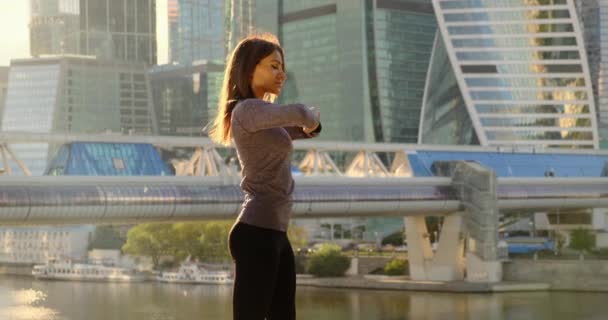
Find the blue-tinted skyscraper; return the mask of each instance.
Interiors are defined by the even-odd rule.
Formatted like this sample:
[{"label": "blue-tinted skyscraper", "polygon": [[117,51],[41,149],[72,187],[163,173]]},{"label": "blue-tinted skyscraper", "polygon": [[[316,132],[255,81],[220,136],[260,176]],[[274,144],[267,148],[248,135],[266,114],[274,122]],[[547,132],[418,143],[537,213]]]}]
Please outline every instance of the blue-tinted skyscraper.
[{"label": "blue-tinted skyscraper", "polygon": [[182,65],[188,65],[197,60],[203,60],[221,62],[225,61],[225,55],[224,2],[216,0],[169,0],[168,5],[169,33],[169,61],[178,63]]}]

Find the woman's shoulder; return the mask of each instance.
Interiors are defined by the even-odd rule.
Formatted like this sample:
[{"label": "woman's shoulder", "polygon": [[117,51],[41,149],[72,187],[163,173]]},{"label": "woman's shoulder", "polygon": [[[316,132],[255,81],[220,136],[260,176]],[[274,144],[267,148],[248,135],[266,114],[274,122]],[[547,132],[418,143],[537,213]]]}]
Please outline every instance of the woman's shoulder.
[{"label": "woman's shoulder", "polygon": [[255,109],[259,108],[265,101],[259,99],[253,98],[248,98],[250,99],[245,99],[237,101],[234,106],[231,113],[231,120],[237,119],[240,123],[245,122],[252,116],[252,112],[255,113]]},{"label": "woman's shoulder", "polygon": [[252,114],[259,110],[260,108],[270,103],[260,99],[254,98],[249,98],[247,99],[240,100],[236,103],[232,113],[232,118],[245,119],[249,118]]},{"label": "woman's shoulder", "polygon": [[257,106],[269,104],[269,102],[256,98],[250,98],[246,99],[240,100],[236,103],[235,108],[241,107],[242,108],[243,108],[251,106]]}]

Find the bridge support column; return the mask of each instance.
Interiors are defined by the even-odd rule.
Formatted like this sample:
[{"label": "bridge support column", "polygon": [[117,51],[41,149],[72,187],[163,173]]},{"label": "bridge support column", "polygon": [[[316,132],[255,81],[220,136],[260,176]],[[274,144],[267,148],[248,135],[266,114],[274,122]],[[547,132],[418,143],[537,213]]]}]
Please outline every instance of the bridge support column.
[{"label": "bridge support column", "polygon": [[439,243],[436,252],[433,253],[424,216],[405,217],[406,235],[408,243],[408,255],[410,275],[413,280],[453,281],[456,280],[462,280],[464,276],[463,267],[463,255],[462,222],[462,216],[455,213],[454,215],[446,216],[441,230]]},{"label": "bridge support column", "polygon": [[452,176],[452,184],[457,191],[465,209],[465,227],[468,235],[467,240],[466,267],[466,280],[474,282],[497,282],[502,280],[502,263],[499,258],[498,251],[498,219],[499,215],[496,191],[497,180],[494,172],[476,163],[457,161]]}]

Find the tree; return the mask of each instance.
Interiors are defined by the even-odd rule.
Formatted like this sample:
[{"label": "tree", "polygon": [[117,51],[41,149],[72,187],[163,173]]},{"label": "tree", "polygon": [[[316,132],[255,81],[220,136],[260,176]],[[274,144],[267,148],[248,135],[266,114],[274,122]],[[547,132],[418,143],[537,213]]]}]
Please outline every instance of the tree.
[{"label": "tree", "polygon": [[134,227],[127,233],[127,241],[122,248],[123,252],[135,255],[146,256],[151,258],[155,269],[159,264],[161,256],[166,255],[175,255],[175,235],[171,224],[157,223],[149,223],[147,224],[141,224]]},{"label": "tree", "polygon": [[571,231],[570,242],[570,248],[577,250],[581,253],[586,252],[590,252],[595,246],[595,236],[590,230],[586,229],[579,228]]},{"label": "tree", "polygon": [[382,240],[382,245],[385,245],[390,244],[396,246],[402,246],[404,241],[404,233],[403,231],[399,231],[389,235]]},{"label": "tree", "polygon": [[201,253],[200,257],[202,261],[208,261],[215,262],[230,260],[230,255],[228,245],[228,235],[232,225],[232,222],[220,221],[212,221],[205,224],[203,229],[202,234],[199,238],[199,242],[201,246]]},{"label": "tree", "polygon": [[92,241],[89,245],[88,250],[97,249],[115,249],[119,250],[125,243],[126,239],[121,235],[120,231],[117,227],[111,226],[98,226],[95,230]]},{"label": "tree", "polygon": [[173,246],[175,246],[175,254],[174,259],[177,261],[184,261],[188,256],[195,257],[200,257],[203,253],[203,246],[200,239],[203,234],[205,226],[205,222],[182,222],[173,224],[172,230],[175,234]]}]

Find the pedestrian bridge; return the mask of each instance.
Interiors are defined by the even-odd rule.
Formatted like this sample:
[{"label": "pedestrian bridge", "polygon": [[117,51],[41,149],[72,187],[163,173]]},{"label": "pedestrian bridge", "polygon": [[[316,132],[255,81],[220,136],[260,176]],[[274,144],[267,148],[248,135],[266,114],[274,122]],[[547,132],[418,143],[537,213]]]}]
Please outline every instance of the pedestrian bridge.
[{"label": "pedestrian bridge", "polygon": [[[14,176],[1,178],[0,193],[0,224],[38,225],[61,224],[101,224],[212,219],[234,219],[238,214],[243,197],[239,187],[239,180],[234,177],[96,177],[70,176],[41,176],[35,177]],[[465,210],[462,199],[451,178],[363,178],[341,177],[309,177],[301,176],[295,178],[296,183],[293,212],[296,218],[405,216],[428,215],[447,215]],[[608,207],[608,178],[499,178],[496,185],[497,206],[499,210],[537,211],[554,208],[581,208]]]},{"label": "pedestrian bridge", "polygon": [[[567,208],[608,208],[608,153],[595,151],[553,150],[510,150],[498,148],[298,141],[293,144],[295,151],[303,154],[296,168],[293,214],[298,218],[404,216],[411,278],[418,280],[453,280],[466,279],[472,281],[499,281],[502,277],[501,259],[498,248],[498,224],[500,212],[530,212]],[[0,179],[0,223],[22,225],[135,223],[139,222],[211,219],[234,219],[238,214],[243,197],[239,187],[240,178],[236,164],[227,159],[234,151],[224,149],[203,138],[147,137],[112,135],[67,135],[12,133],[0,133],[0,150],[4,174]],[[112,172],[117,176],[31,176],[26,160],[13,151],[13,145],[22,145],[15,150],[29,151],[26,144],[46,143],[52,146],[73,142],[132,144],[148,143],[159,148],[193,148],[192,158],[172,163],[178,176],[125,176],[123,172]],[[437,251],[432,250],[424,217],[428,215],[444,215]],[[52,172],[66,174],[67,162],[56,161]],[[333,160],[336,153],[342,153],[341,159],[349,159],[348,164]],[[18,168],[9,164],[14,161],[24,176],[10,175]],[[104,160],[115,161],[115,155]]]}]

